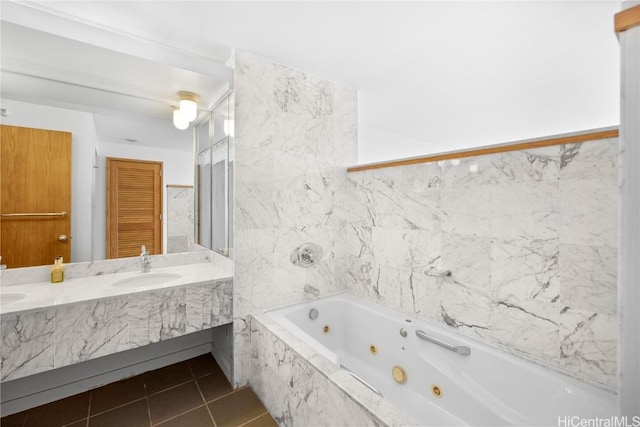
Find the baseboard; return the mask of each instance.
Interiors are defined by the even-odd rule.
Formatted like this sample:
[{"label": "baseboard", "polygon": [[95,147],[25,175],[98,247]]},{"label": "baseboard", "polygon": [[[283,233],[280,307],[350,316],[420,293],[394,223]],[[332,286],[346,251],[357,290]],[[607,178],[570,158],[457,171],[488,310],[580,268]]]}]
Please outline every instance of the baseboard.
[{"label": "baseboard", "polygon": [[[212,330],[209,329],[118,353],[14,380],[0,384],[1,398],[0,412],[2,416],[8,415],[93,389],[100,386],[208,353],[212,353]],[[216,360],[222,361],[224,358],[219,355]]]}]

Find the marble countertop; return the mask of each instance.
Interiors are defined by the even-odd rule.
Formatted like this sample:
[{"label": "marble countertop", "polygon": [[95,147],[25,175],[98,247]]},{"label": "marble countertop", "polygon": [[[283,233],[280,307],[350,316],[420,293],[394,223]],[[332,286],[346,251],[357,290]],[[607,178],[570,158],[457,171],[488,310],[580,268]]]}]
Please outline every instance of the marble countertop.
[{"label": "marble countertop", "polygon": [[[90,276],[71,279],[60,283],[41,282],[27,284],[0,286],[0,299],[4,294],[7,298],[0,310],[0,314],[14,313],[54,307],[86,301],[95,300],[182,286],[232,278],[232,273],[227,269],[211,263],[197,263],[170,267],[154,268],[148,273],[130,272]],[[113,286],[113,284],[126,279],[160,274],[175,274],[179,276],[160,284],[139,286],[132,288]],[[24,295],[23,299],[9,303],[5,302],[10,298],[9,294],[16,295]]]}]

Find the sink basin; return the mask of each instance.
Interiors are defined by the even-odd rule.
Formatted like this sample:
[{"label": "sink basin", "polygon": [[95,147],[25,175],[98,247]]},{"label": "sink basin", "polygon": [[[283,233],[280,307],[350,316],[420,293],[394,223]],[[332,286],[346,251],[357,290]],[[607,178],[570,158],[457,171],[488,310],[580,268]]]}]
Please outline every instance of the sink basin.
[{"label": "sink basin", "polygon": [[13,293],[2,293],[4,294],[0,294],[0,306],[4,307],[12,303],[16,302],[25,298],[25,294]]},{"label": "sink basin", "polygon": [[113,283],[113,287],[128,288],[133,288],[150,286],[163,284],[172,281],[181,277],[181,274],[169,273],[140,273],[139,275],[122,279]]}]

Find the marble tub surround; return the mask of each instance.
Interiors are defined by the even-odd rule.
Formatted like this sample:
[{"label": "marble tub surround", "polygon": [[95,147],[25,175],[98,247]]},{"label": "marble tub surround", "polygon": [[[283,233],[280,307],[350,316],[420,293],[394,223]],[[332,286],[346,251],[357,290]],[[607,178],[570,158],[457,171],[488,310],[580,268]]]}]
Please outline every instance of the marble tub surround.
[{"label": "marble tub surround", "polygon": [[[62,303],[58,301],[50,306],[37,307],[33,305],[28,309],[3,312],[1,319],[2,344],[0,373],[2,381],[7,381],[84,361],[225,324],[232,322],[232,281],[230,277],[222,275],[215,276],[215,268],[208,264],[194,264],[181,269],[173,267],[170,271],[184,273],[184,282],[139,289],[125,293],[111,291],[95,299]],[[67,283],[56,290],[63,293],[70,292]],[[40,289],[54,285],[40,284]],[[131,275],[130,272],[114,276]],[[29,306],[26,301],[21,308]],[[76,281],[87,283],[82,278]]]},{"label": "marble tub surround", "polygon": [[[465,333],[582,380],[615,389],[617,332],[616,321],[617,205],[617,138],[399,167],[348,173],[352,201],[342,235],[347,263],[340,280],[353,292],[424,319],[438,320]],[[427,268],[450,269],[454,274],[448,278],[434,278],[423,274]]]},{"label": "marble tub surround", "polygon": [[[124,258],[64,264],[65,272],[65,281],[77,278],[105,275],[127,272],[140,271],[140,261],[139,257]],[[151,266],[152,270],[159,268],[201,263],[210,263],[226,271],[231,275],[233,271],[233,262],[226,257],[204,248],[192,248],[191,252],[157,255],[151,256]],[[38,266],[36,267],[20,268],[4,270],[0,270],[0,287],[50,281],[50,266]]]},{"label": "marble tub surround", "polygon": [[251,383],[252,387],[279,425],[287,426],[308,425],[356,426],[380,426],[421,425],[415,419],[403,413],[328,360],[320,355],[276,321],[263,313],[253,313],[251,320],[251,362],[252,366]]},{"label": "marble tub surround", "polygon": [[[234,140],[235,185],[234,210],[235,239],[234,250],[235,273],[234,278],[234,380],[236,386],[246,384],[250,368],[249,316],[253,311],[308,299],[303,290],[306,283],[318,288],[323,295],[344,288],[336,279],[336,270],[341,261],[336,254],[347,191],[346,167],[356,162],[356,94],[354,90],[287,67],[246,52],[238,51],[235,57],[234,81],[236,134]],[[307,269],[294,266],[289,259],[291,251],[305,242],[314,242],[323,247],[324,255],[318,265]]]}]

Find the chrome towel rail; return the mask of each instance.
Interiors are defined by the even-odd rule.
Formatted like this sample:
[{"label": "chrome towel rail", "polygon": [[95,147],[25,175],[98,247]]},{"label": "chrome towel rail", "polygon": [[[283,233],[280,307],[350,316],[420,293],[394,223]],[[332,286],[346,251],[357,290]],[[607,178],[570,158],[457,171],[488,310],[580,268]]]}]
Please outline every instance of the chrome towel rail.
[{"label": "chrome towel rail", "polygon": [[458,346],[447,343],[424,332],[420,330],[416,330],[416,335],[420,338],[424,340],[428,341],[461,355],[466,356],[470,355],[471,351],[469,347],[465,346]]},{"label": "chrome towel rail", "polygon": [[38,216],[59,217],[63,217],[67,216],[67,212],[63,211],[61,212],[38,213],[10,213],[0,214],[0,216],[5,217],[33,217]]}]

